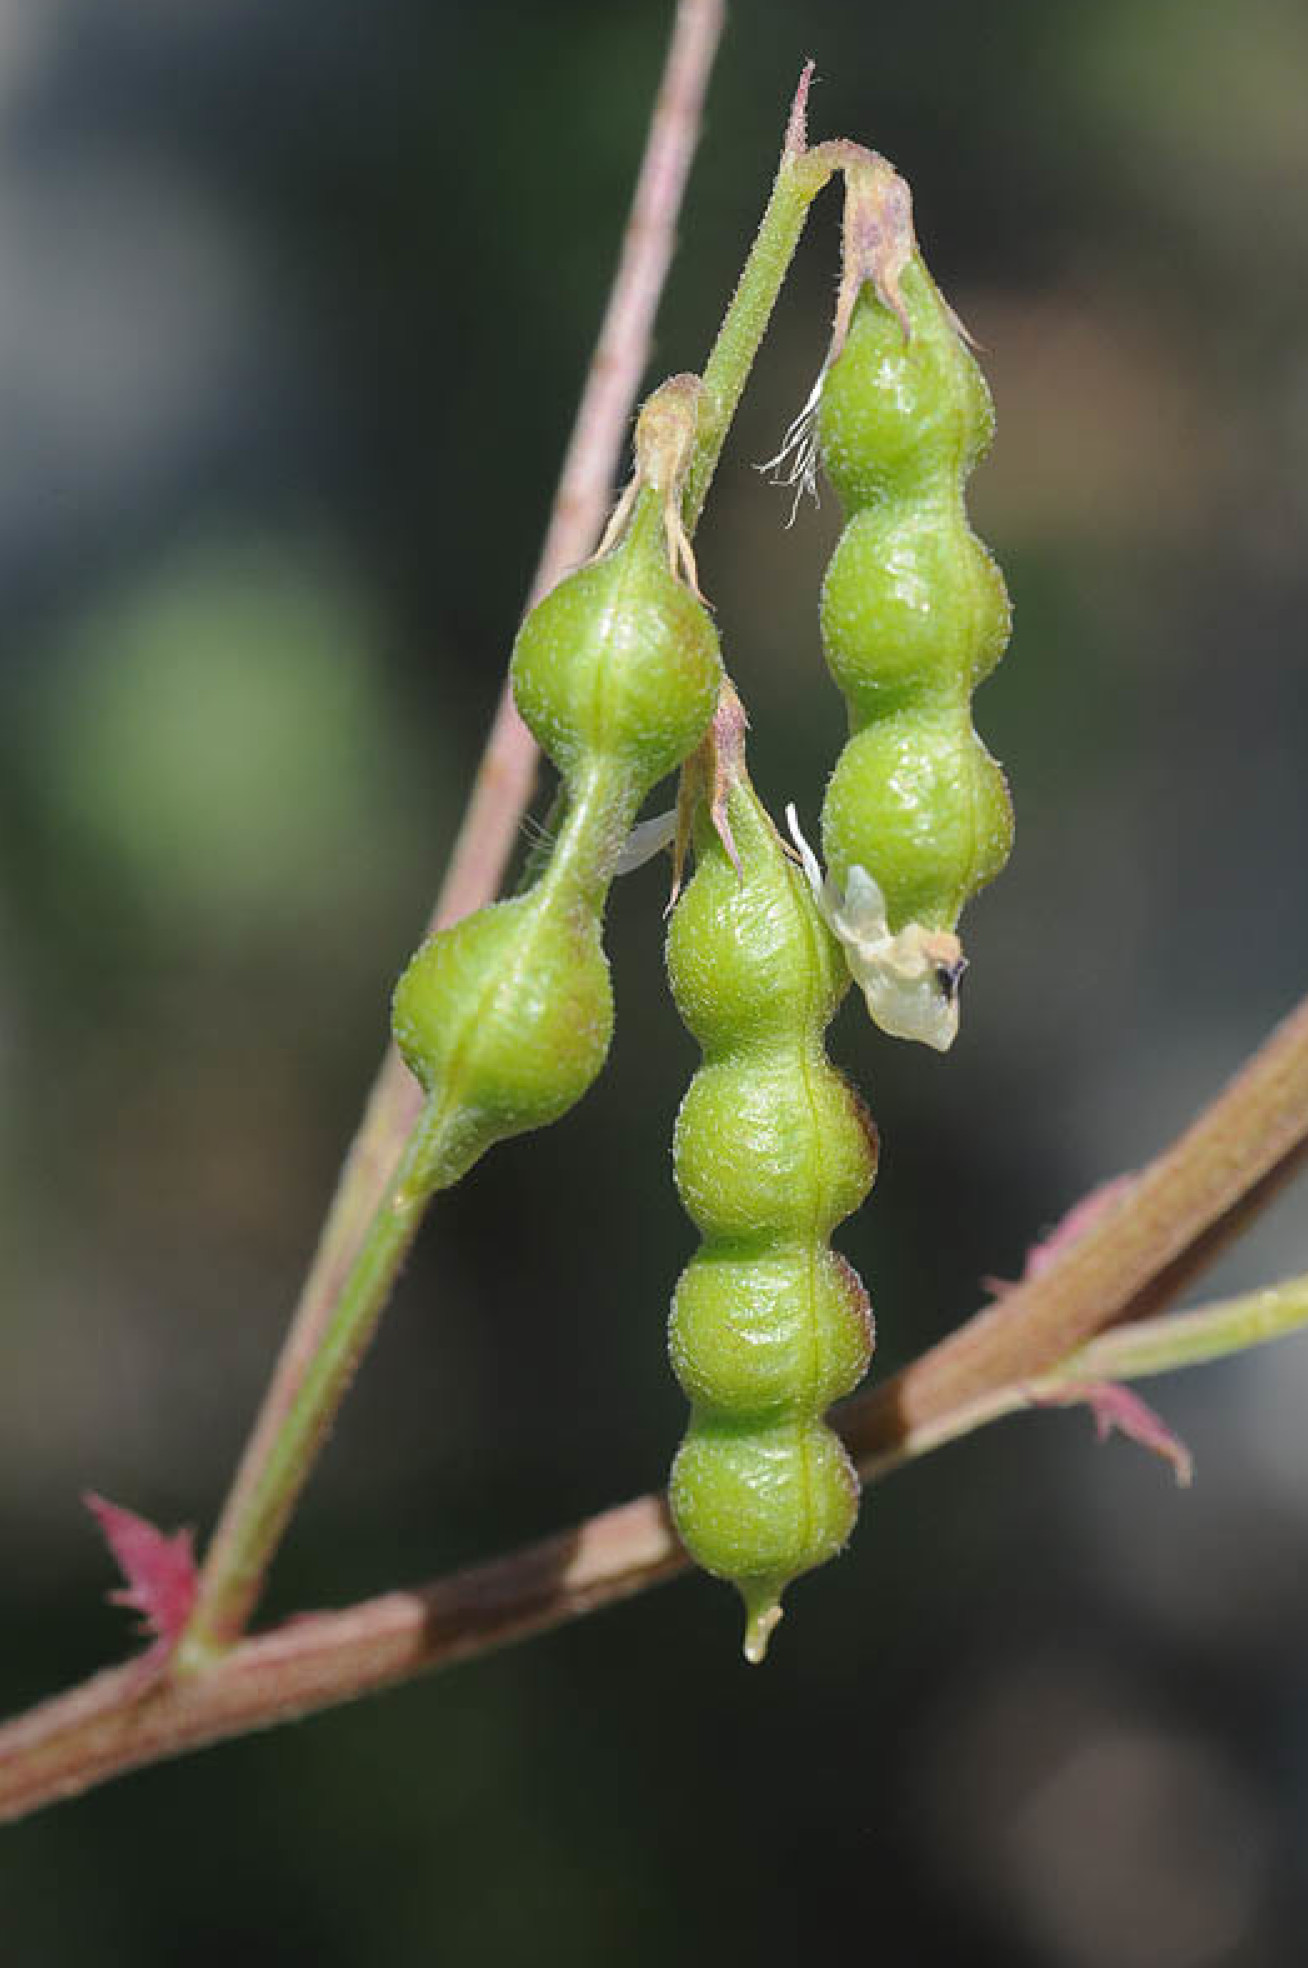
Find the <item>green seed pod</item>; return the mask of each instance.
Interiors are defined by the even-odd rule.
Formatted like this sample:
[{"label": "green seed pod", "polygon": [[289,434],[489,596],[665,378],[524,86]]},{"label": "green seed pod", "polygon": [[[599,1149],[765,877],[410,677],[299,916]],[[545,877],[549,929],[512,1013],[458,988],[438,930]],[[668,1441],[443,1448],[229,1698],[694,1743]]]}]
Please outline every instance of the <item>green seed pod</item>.
[{"label": "green seed pod", "polygon": [[846,967],[802,876],[789,859],[744,770],[739,707],[728,685],[715,728],[719,782],[725,786],[721,834],[703,812],[696,827],[697,868],[669,923],[668,968],[677,1009],[706,1055],[680,1109],[673,1145],[678,1193],[704,1239],[677,1285],[670,1322],[670,1354],[693,1409],[673,1470],[669,1495],[680,1536],[699,1565],[735,1584],[746,1602],[746,1658],[762,1660],[787,1582],[838,1553],[850,1534],[857,1511],[858,1482],[841,1443],[822,1417],[830,1402],[853,1389],[866,1370],[873,1344],[868,1300],[854,1271],[828,1247],[832,1229],[859,1206],[872,1184],[876,1163],[875,1131],[857,1096],[826,1059],[822,1036],[849,984]]},{"label": "green seed pod", "polygon": [[676,769],[703,736],[720,678],[716,633],[704,606],[669,568],[661,504],[655,491],[645,490],[635,505],[630,527],[621,545],[567,577],[530,613],[519,635],[512,660],[513,689],[519,710],[540,745],[568,781],[577,780],[591,760],[613,761],[643,797],[657,782]]},{"label": "green seed pod", "polygon": [[488,906],[427,941],[404,972],[393,996],[392,1019],[396,1044],[428,1095],[447,1104],[453,1136],[445,1150],[457,1174],[463,1173],[495,1142],[557,1121],[585,1094],[603,1066],[612,1034],[612,995],[597,913],[581,907],[560,909],[542,882],[528,894]]},{"label": "green seed pod", "polygon": [[637,471],[596,558],[565,579],[527,616],[515,648],[511,672],[519,711],[564,781],[565,812],[553,849],[527,893],[487,907],[425,941],[401,977],[393,1001],[396,1046],[429,1096],[429,1116],[441,1116],[439,1161],[414,1183],[432,1189],[456,1180],[494,1142],[556,1121],[585,1093],[603,1066],[612,1033],[612,995],[600,933],[608,890],[634,819],[652,787],[691,753],[710,721],[722,674],[716,634],[703,601],[680,574],[695,572],[676,504],[693,440],[699,381],[681,376],[664,385],[646,405],[637,426]]},{"label": "green seed pod", "polygon": [[[954,930],[965,903],[1002,868],[1012,846],[1012,812],[1004,776],[972,727],[970,695],[998,661],[1009,637],[1010,611],[1002,575],[967,523],[964,481],[989,442],[994,420],[984,378],[915,248],[908,187],[883,159],[868,157],[847,171],[844,269],[832,355],[815,398],[817,452],[849,516],[824,580],[820,620],[828,666],[848,705],[851,735],[829,782],[821,821],[827,873],[821,900],[877,1021],[887,1030],[946,1049],[957,1031],[957,985],[965,962]],[[800,431],[800,478],[812,461]]]}]

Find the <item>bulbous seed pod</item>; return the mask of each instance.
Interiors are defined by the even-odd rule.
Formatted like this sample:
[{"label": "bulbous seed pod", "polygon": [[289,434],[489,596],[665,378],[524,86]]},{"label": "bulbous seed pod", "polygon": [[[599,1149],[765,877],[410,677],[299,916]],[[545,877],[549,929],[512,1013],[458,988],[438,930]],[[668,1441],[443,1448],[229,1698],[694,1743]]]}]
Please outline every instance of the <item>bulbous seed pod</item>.
[{"label": "bulbous seed pod", "polygon": [[[828,666],[848,705],[851,737],[831,776],[821,817],[826,880],[801,841],[811,877],[876,1021],[887,1030],[946,1050],[958,1031],[957,985],[965,964],[955,929],[963,906],[1005,863],[1012,843],[1012,811],[1004,776],[972,727],[970,695],[1001,657],[1011,626],[1008,599],[1000,571],[968,525],[962,487],[993,432],[993,413],[983,376],[916,250],[908,187],[885,161],[868,153],[847,168],[843,274],[831,355],[815,396],[817,452],[847,512],[847,523],[824,579],[820,619]],[[803,477],[811,456],[807,434],[796,429]]]},{"label": "bulbous seed pod", "polygon": [[[916,714],[904,712],[857,731],[846,746],[828,785],[823,812],[823,836],[830,874],[838,883],[855,865],[865,868],[879,886],[890,925],[897,932],[914,923],[932,931],[951,932],[966,901],[1005,865],[1011,841],[1010,807],[1001,771],[974,736],[966,713],[929,711]],[[870,811],[877,815],[875,829],[867,824]]]},{"label": "bulbous seed pod", "polygon": [[696,1413],[673,1467],[670,1495],[679,1534],[701,1567],[735,1584],[744,1601],[747,1623],[744,1652],[751,1665],[760,1663],[781,1615],[781,1594],[796,1577],[829,1561],[843,1549],[856,1523],[859,1493],[857,1478],[839,1437],[821,1420],[794,1413],[771,1423],[728,1421]]},{"label": "bulbous seed pod", "polygon": [[974,689],[998,663],[1008,639],[1009,613],[1002,576],[988,552],[970,532],[963,535],[931,504],[912,514],[884,502],[851,513],[824,578],[821,602],[823,641],[831,673],[860,725],[901,708],[957,701],[954,665],[939,663],[941,648],[956,648],[968,658],[967,680]]},{"label": "bulbous seed pod", "polygon": [[794,1396],[794,1361],[806,1342],[809,1319],[816,1305],[829,1344],[815,1361],[810,1393],[821,1412],[860,1381],[868,1364],[867,1300],[861,1282],[847,1260],[829,1249],[815,1253],[805,1243],[777,1244],[767,1237],[733,1247],[717,1240],[683,1273],[676,1290],[669,1332],[673,1367],[684,1392],[696,1406],[738,1420],[757,1420],[785,1410]]},{"label": "bulbous seed pod", "polygon": [[637,471],[598,556],[562,581],[527,617],[516,644],[511,672],[518,708],[563,779],[566,810],[549,858],[528,893],[487,907],[425,941],[400,979],[393,1002],[393,1029],[398,1049],[428,1094],[429,1116],[445,1115],[439,1165],[423,1171],[420,1184],[433,1189],[456,1179],[494,1142],[558,1120],[588,1089],[604,1063],[612,1032],[612,993],[600,934],[608,890],[634,818],[651,789],[696,746],[711,719],[722,673],[717,638],[705,605],[681,575],[691,558],[676,508],[677,492],[694,437],[698,379],[682,376],[664,385],[646,405],[637,426]]},{"label": "bulbous seed pod", "polygon": [[577,570],[542,600],[525,621],[514,650],[511,675],[517,707],[540,745],[568,780],[577,777],[590,759],[613,759],[644,794],[677,767],[701,739],[712,712],[721,673],[716,633],[705,608],[669,567],[662,505],[655,491],[647,489],[636,502],[628,532],[621,545]]},{"label": "bulbous seed pod", "polygon": [[853,1270],[828,1247],[831,1232],[865,1198],[876,1172],[875,1129],[857,1097],[824,1055],[823,1032],[849,985],[845,965],[800,872],[793,865],[744,773],[738,706],[727,684],[715,728],[719,773],[726,778],[725,841],[702,812],[696,828],[697,869],[672,915],[668,939],[669,974],[678,1011],[706,1055],[677,1116],[673,1165],[680,1195],[704,1240],[677,1285],[670,1322],[670,1358],[693,1411],[671,1475],[670,1498],[679,1533],[698,1564],[735,1584],[746,1602],[746,1658],[762,1660],[788,1581],[835,1555],[847,1540],[857,1512],[858,1484],[842,1445],[822,1418],[827,1406],[861,1380],[872,1350],[868,1300]]},{"label": "bulbous seed pod", "polygon": [[579,906],[560,910],[541,883],[528,894],[486,907],[424,943],[402,976],[394,994],[392,1017],[395,1042],[428,1095],[448,1102],[458,1137],[457,1173],[461,1174],[497,1141],[553,1123],[583,1096],[603,1066],[613,1030],[612,994],[597,914]]},{"label": "bulbous seed pod", "polygon": [[[764,1233],[776,1241],[803,1237],[817,1216],[830,1215],[829,1228],[859,1207],[867,1188],[861,1103],[846,1082],[833,1071],[814,1072],[811,1058],[791,1043],[773,1043],[764,1050],[756,1041],[748,1048],[755,1062],[766,1059],[768,1071],[741,1074],[738,1044],[720,1058],[708,1057],[686,1094],[679,1114],[673,1152],[681,1201],[702,1235],[715,1242],[731,1242]],[[820,1157],[812,1148],[821,1137]]]}]

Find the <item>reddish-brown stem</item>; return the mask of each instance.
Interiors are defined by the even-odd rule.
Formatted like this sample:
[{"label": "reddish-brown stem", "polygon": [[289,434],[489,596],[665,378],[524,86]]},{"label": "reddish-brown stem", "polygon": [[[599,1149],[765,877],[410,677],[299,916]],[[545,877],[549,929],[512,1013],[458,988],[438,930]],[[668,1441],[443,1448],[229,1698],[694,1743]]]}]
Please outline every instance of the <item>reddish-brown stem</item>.
[{"label": "reddish-brown stem", "polygon": [[[1210,1228],[1261,1183],[1272,1193],[1271,1173],[1297,1157],[1308,1134],[1308,1004],[1306,999],[1275,1031],[1236,1077],[1164,1154],[1148,1166],[1118,1204],[1097,1217],[1055,1266],[1008,1292],[870,1398],[864,1421],[877,1441],[884,1439],[888,1403],[901,1435],[1000,1387],[1038,1376],[1115,1318],[1157,1277],[1203,1240]],[[857,1429],[851,1441],[858,1455],[870,1448]]]},{"label": "reddish-brown stem", "polygon": [[[134,1664],[105,1673],[0,1728],[0,1818],[16,1817],[135,1767],[350,1699],[565,1622],[670,1577],[686,1565],[660,1497],[647,1496],[510,1555],[413,1591],[393,1592],[343,1611],[303,1617],[240,1644],[204,1673],[145,1687]],[[844,1407],[841,1428],[865,1478],[875,1479],[940,1439],[951,1416],[958,1420],[998,1386],[1030,1382],[1079,1342],[1112,1323],[1165,1275],[1179,1280],[1183,1256],[1211,1244],[1210,1231],[1257,1194],[1265,1198],[1308,1141],[1308,999],[1274,1033],[1199,1118],[1082,1237],[1066,1245],[1038,1277],[1013,1290],[884,1385]]]},{"label": "reddish-brown stem", "polygon": [[[629,419],[648,359],[654,316],[675,243],[676,221],[698,135],[705,90],[722,30],[724,0],[680,0],[613,287],[595,347],[529,599],[533,603],[594,548],[610,502]],[[246,1523],[288,1414],[322,1344],[343,1283],[417,1120],[421,1090],[392,1047],[388,1047],[336,1190],[305,1285],[206,1557],[192,1630],[197,1652],[227,1645],[243,1631],[258,1600],[267,1560],[252,1568],[246,1552]],[[535,781],[537,751],[505,684],[429,928],[445,926],[494,898],[502,882]]]},{"label": "reddish-brown stem", "polygon": [[144,1689],[133,1664],[107,1671],[0,1729],[0,1821],[20,1816],[130,1769],[341,1702],[563,1623],[673,1575],[689,1563],[677,1544],[661,1499],[650,1496],[592,1518],[574,1529],[417,1590],[392,1592],[339,1612],[306,1615],[239,1644],[206,1672]]}]

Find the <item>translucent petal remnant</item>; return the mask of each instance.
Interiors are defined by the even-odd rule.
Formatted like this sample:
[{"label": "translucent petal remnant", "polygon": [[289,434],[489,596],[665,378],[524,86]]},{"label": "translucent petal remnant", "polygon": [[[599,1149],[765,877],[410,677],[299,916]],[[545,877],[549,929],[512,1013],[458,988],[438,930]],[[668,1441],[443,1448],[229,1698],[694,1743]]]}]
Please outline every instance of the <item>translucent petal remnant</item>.
[{"label": "translucent petal remnant", "polygon": [[851,975],[863,993],[872,1021],[888,1035],[920,1042],[942,1052],[951,1047],[959,1028],[959,985],[966,962],[957,936],[912,922],[896,933],[890,931],[885,900],[877,881],[859,864],[850,869],[844,891],[824,872],[799,827],[793,804],[787,807],[787,822],[807,879],[826,922],[842,946]]},{"label": "translucent petal remnant", "polygon": [[619,876],[636,871],[663,850],[674,844],[677,832],[677,813],[675,808],[648,819],[636,823],[629,833],[614,868],[615,875]]}]

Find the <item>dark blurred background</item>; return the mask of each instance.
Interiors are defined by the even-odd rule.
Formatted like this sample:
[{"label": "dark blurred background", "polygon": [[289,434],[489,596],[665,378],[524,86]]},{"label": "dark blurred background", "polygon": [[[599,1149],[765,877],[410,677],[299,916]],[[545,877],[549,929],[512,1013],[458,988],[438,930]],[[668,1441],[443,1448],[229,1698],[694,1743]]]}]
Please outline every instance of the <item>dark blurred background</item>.
[{"label": "dark blurred background", "polygon": [[[77,1497],[88,1485],[169,1525],[214,1519],[384,1035],[386,998],[434,893],[525,592],[620,234],[671,14],[667,5],[9,0],[0,9],[1,1153],[4,1185],[0,1411],[1,1701],[14,1709],[124,1651],[110,1564]],[[839,1945],[894,1963],[1189,1968],[1298,1962],[1308,1901],[1308,1343],[1154,1387],[1199,1462],[1190,1495],[1133,1447],[1096,1448],[1084,1415],[1038,1415],[950,1449],[870,1496],[850,1555],[797,1589],[765,1670],[744,1667],[730,1593],[699,1579],[388,1697],[139,1775],[8,1832],[0,1846],[5,1958],[46,1968],[187,1963],[785,1963]],[[930,264],[985,349],[1000,425],[971,506],[1013,589],[1017,630],[977,718],[1013,781],[1020,831],[1010,871],[971,911],[965,1035],[948,1062],[884,1041],[847,1011],[832,1046],[869,1093],[885,1142],[879,1186],[841,1239],[873,1291],[884,1373],[960,1319],[1083,1190],[1163,1146],[1298,995],[1305,973],[1308,536],[1308,16],[1299,0],[1004,0],[881,8],[761,0],[734,8],[658,336],[656,374],[699,366],[762,206],[801,59],[818,58],[812,129],[874,143],[910,176]],[[276,1569],[270,1615],[419,1580],[659,1482],[683,1421],[662,1342],[669,1287],[694,1242],[671,1188],[666,1139],[694,1058],[660,981],[662,874],[621,883],[611,914],[620,1018],[611,1071],[552,1139],[505,1146],[438,1208]],[[817,656],[816,588],[839,521],[831,497],[784,533],[785,502],[755,475],[811,383],[826,337],[838,205],[822,200],[738,424],[700,541],[700,566],[754,720],[757,782],[813,819],[842,718]],[[1212,1290],[1266,1283],[1306,1264],[1302,1188],[1221,1264]]]}]

